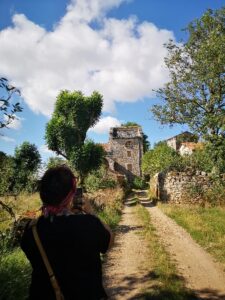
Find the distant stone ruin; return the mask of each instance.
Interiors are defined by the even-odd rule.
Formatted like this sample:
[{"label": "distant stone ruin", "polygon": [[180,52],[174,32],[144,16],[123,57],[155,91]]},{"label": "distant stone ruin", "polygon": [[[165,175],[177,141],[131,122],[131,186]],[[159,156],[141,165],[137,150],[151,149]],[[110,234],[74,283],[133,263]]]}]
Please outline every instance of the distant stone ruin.
[{"label": "distant stone ruin", "polygon": [[110,129],[109,136],[109,142],[106,144],[102,144],[107,154],[106,159],[108,163],[109,169],[118,173],[126,176],[128,180],[132,180],[136,176],[142,176],[141,167],[141,161],[143,154],[143,134],[142,130],[140,126],[133,126],[127,127],[115,127]]}]

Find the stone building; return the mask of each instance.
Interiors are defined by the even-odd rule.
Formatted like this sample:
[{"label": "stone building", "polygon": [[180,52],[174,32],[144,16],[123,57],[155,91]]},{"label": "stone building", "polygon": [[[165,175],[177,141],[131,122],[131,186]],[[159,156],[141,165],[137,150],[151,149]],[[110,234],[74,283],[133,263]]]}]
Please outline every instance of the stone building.
[{"label": "stone building", "polygon": [[141,167],[141,161],[143,154],[143,134],[142,130],[140,126],[134,126],[126,127],[121,127],[115,127],[110,129],[109,136],[109,142],[103,146],[107,154],[106,157],[110,169],[126,176],[128,180],[132,180],[136,176],[142,176]]},{"label": "stone building", "polygon": [[181,142],[189,142],[192,137],[194,137],[195,136],[191,133],[187,131],[186,131],[182,133],[181,133],[166,140],[167,145],[172,148],[176,151],[179,151],[180,145],[181,147]]},{"label": "stone building", "polygon": [[181,156],[187,155],[191,155],[192,154],[197,150],[202,149],[204,148],[204,144],[199,142],[198,143],[190,142],[185,142],[181,143],[181,145],[179,149],[179,152]]}]

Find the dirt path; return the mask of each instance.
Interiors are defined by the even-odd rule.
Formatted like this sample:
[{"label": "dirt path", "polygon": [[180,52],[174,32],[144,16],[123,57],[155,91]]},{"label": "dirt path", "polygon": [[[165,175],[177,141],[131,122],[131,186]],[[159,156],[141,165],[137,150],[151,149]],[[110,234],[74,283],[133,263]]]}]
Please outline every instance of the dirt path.
[{"label": "dirt path", "polygon": [[148,256],[147,252],[147,248],[144,240],[139,233],[142,228],[138,223],[138,222],[134,215],[134,208],[128,204],[125,205],[122,217],[115,240],[115,244],[111,251],[109,252],[106,263],[104,265],[104,270],[105,285],[107,293],[110,297],[110,300],[114,300],[137,299],[141,289],[145,287],[146,282],[149,277],[148,275],[150,271],[148,264],[146,261]]},{"label": "dirt path", "polygon": [[[194,241],[189,234],[168,217],[158,208],[150,205],[142,192],[141,201],[150,213],[152,222],[160,239],[176,263],[178,272],[184,279],[187,287],[192,290],[198,295],[199,299],[218,300],[225,300],[225,274],[219,264]],[[138,299],[140,294],[141,289],[145,288],[147,282],[151,271],[151,266],[146,263],[148,255],[146,245],[140,234],[137,233],[142,229],[134,216],[133,207],[125,205],[123,214],[116,238],[115,245],[108,255],[104,268],[105,285],[111,300],[128,299]]]},{"label": "dirt path", "polygon": [[145,205],[151,216],[152,223],[156,229],[157,234],[164,245],[170,254],[171,257],[174,258],[179,274],[185,279],[186,285],[188,288],[196,292],[200,299],[225,299],[225,273],[222,268],[203,248],[198,245],[184,229],[179,226],[170,218],[165,215],[158,207],[149,205],[149,203],[145,201],[145,198],[142,198],[143,202]]}]

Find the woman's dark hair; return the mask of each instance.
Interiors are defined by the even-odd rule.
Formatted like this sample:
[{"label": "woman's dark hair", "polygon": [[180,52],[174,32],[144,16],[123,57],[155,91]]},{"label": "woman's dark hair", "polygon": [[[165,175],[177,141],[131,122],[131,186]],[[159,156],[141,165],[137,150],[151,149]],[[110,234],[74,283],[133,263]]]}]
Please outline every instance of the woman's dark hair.
[{"label": "woman's dark hair", "polygon": [[61,203],[66,197],[73,187],[73,185],[75,177],[71,170],[66,166],[60,166],[56,167],[53,167],[48,169],[45,173],[41,180],[40,185],[40,195],[41,199],[44,204],[53,205],[57,205]]}]

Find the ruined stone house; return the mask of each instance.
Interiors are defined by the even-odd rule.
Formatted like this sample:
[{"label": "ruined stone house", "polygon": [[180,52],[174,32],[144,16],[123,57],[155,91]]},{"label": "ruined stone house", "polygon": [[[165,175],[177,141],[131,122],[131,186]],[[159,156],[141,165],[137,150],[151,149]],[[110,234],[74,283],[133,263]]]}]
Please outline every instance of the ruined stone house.
[{"label": "ruined stone house", "polygon": [[182,133],[181,133],[166,140],[167,145],[172,148],[176,151],[179,151],[182,142],[189,142],[190,138],[192,138],[194,135],[191,133],[187,131],[186,131]]},{"label": "ruined stone house", "polygon": [[126,176],[128,180],[132,180],[136,176],[142,176],[141,167],[141,161],[143,154],[143,134],[142,130],[140,126],[133,126],[127,127],[115,127],[110,129],[109,136],[109,142],[106,144],[102,144],[107,154],[106,159],[110,170],[114,171]]}]

